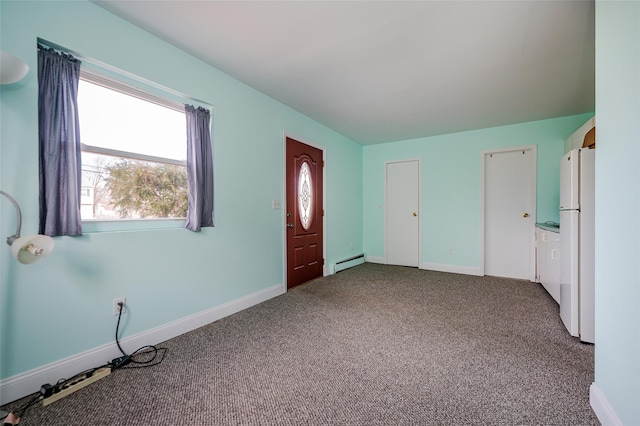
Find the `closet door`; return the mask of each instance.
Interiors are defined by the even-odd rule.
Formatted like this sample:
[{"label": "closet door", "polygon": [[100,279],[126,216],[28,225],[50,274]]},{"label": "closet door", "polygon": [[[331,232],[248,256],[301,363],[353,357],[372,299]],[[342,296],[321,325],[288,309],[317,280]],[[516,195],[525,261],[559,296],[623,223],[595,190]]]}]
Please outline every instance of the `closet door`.
[{"label": "closet door", "polygon": [[387,264],[417,267],[419,266],[420,214],[419,208],[420,202],[420,163],[417,159],[408,161],[392,162],[386,163],[386,222],[385,255]]},{"label": "closet door", "polygon": [[485,154],[485,213],[484,236],[485,274],[496,276],[531,280],[535,279],[534,237],[535,225],[535,154],[531,149],[519,149],[511,151],[495,152]]}]

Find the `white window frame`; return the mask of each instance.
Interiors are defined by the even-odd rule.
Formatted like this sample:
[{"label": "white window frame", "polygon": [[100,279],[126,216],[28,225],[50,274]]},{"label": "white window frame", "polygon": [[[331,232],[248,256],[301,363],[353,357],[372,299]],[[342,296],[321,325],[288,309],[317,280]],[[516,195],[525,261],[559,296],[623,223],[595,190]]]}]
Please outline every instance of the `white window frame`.
[{"label": "white window frame", "polygon": [[[129,230],[141,230],[163,228],[180,228],[184,226],[186,218],[153,218],[149,219],[82,219],[83,232],[89,233]],[[183,103],[165,98],[106,76],[94,72],[81,67],[80,72],[80,79],[93,84],[130,96],[180,112],[185,114],[185,107]],[[183,161],[167,158],[89,145],[81,143],[81,151],[83,152],[129,159],[174,165],[186,167],[186,161]]]}]

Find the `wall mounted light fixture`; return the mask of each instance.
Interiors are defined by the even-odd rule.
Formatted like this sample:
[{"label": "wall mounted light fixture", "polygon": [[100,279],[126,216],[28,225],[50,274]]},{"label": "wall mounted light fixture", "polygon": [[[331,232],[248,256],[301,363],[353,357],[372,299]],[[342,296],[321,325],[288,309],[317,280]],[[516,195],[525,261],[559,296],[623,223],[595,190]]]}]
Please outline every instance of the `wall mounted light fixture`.
[{"label": "wall mounted light fixture", "polygon": [[18,58],[7,52],[0,50],[0,84],[11,84],[20,81],[27,73],[29,69],[28,65]]},{"label": "wall mounted light fixture", "polygon": [[13,204],[17,213],[17,226],[16,233],[6,239],[8,245],[10,245],[12,254],[20,263],[27,264],[33,263],[49,255],[54,247],[54,242],[52,238],[48,236],[40,234],[22,237],[20,235],[22,218],[20,207],[14,198],[4,191],[0,190],[0,194],[9,199]]}]

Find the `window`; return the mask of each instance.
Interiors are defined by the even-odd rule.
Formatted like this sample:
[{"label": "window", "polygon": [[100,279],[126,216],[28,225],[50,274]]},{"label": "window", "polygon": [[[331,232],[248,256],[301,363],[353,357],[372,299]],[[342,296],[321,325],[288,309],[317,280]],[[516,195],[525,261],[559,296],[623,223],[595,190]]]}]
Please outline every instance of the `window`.
[{"label": "window", "polygon": [[298,207],[300,220],[304,230],[308,230],[311,224],[311,217],[313,196],[310,170],[308,162],[304,161],[301,166],[298,179]]},{"label": "window", "polygon": [[81,217],[83,221],[100,220],[165,219],[185,218],[187,211],[186,132],[186,121],[183,104],[171,101],[89,72],[82,69],[78,92],[78,105],[82,151]]}]

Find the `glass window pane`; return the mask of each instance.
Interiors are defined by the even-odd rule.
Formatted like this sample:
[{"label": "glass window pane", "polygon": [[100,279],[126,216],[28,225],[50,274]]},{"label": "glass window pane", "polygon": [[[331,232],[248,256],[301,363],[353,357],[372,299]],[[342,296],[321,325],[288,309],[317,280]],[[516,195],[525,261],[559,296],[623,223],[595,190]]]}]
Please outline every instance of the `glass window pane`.
[{"label": "glass window pane", "polygon": [[311,177],[308,162],[304,161],[302,164],[299,172],[298,183],[298,207],[299,215],[302,225],[305,230],[308,230],[311,224],[312,216],[313,194]]},{"label": "glass window pane", "polygon": [[83,152],[81,204],[81,220],[157,219],[162,218],[185,218],[187,209],[187,180],[186,167],[96,154]]},{"label": "glass window pane", "polygon": [[82,80],[80,80],[78,92],[78,104],[82,144],[183,161],[186,159],[186,119],[183,113]]}]

